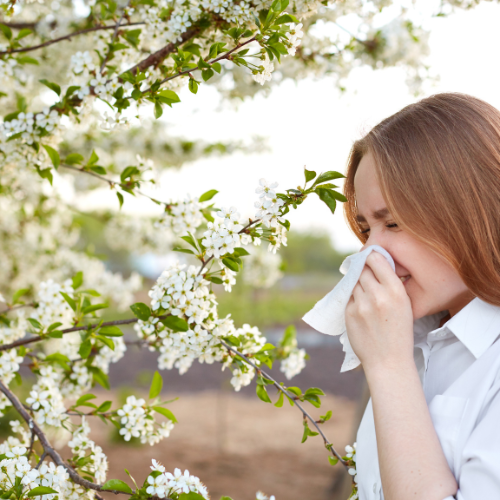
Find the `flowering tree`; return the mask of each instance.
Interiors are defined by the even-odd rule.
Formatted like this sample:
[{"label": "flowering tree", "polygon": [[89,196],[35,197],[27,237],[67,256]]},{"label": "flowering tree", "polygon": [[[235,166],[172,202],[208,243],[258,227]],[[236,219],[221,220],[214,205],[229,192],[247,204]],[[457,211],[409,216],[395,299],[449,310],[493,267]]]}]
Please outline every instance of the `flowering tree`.
[{"label": "flowering tree", "polygon": [[[289,326],[277,347],[269,343],[258,329],[246,324],[237,328],[230,317],[219,318],[213,284],[219,284],[229,293],[240,271],[249,282],[268,287],[279,277],[277,250],[287,242],[288,212],[299,207],[311,193],[318,196],[333,213],[337,202],[346,200],[330,181],[343,177],[341,173],[304,171],[304,185],[281,192],[262,178],[257,189],[256,212],[243,218],[235,207],[215,207],[216,189],[177,200],[161,200],[148,189],[160,167],[176,166],[205,154],[229,153],[236,148],[253,148],[252,144],[208,143],[162,138],[162,129],[155,120],[181,101],[178,94],[183,87],[196,94],[200,85],[215,85],[225,97],[243,97],[266,91],[280,79],[334,74],[340,87],[351,68],[363,63],[378,67],[401,65],[408,69],[409,83],[416,86],[427,73],[421,57],[426,51],[427,32],[413,24],[408,8],[386,26],[377,26],[377,13],[391,4],[390,0],[335,2],[312,0],[184,0],[132,0],[119,4],[114,0],[54,1],[49,5],[12,0],[0,0],[3,16],[1,20],[0,75],[3,118],[0,124],[0,278],[3,308],[0,312],[0,411],[13,406],[22,420],[12,422],[12,435],[0,445],[0,495],[4,498],[99,498],[102,491],[125,494],[134,499],[161,498],[192,500],[209,497],[205,485],[186,471],[169,473],[156,461],[142,484],[106,478],[107,460],[100,447],[89,438],[89,422],[96,417],[113,423],[125,441],[135,437],[152,446],[169,435],[177,419],[161,398],[162,377],[155,371],[148,400],[131,396],[122,408],[113,408],[109,400],[97,406],[90,391],[95,383],[109,389],[108,367],[123,357],[130,343],[158,352],[158,369],[188,370],[195,359],[231,370],[235,391],[255,380],[258,398],[270,403],[269,385],[277,388],[277,407],[287,400],[303,413],[304,439],[321,434],[333,466],[339,460],[355,478],[355,449],[350,447],[342,458],[323,433],[320,425],[331,417],[331,410],[315,420],[303,405],[307,403],[320,408],[323,392],[317,388],[286,387],[263,369],[278,361],[287,380],[302,371],[307,353],[297,347],[294,328]],[[149,292],[150,304],[133,303],[133,295],[142,284],[138,274],[127,277],[108,271],[96,255],[78,250],[79,227],[75,223],[74,199],[105,185],[116,198],[116,210],[104,218],[110,247],[138,252],[177,250],[189,260],[166,268]],[[138,217],[118,211],[130,196],[146,197],[159,210],[155,218]],[[37,379],[23,403],[11,386],[14,380],[23,383],[18,371],[24,360]],[[72,454],[64,459],[50,441],[56,427],[64,430]],[[129,320],[104,321],[100,314],[110,305],[133,312]],[[339,21],[350,16],[357,19],[358,30],[349,34]],[[124,340],[120,325],[133,324],[137,339]],[[471,6],[466,1],[448,0],[441,8]],[[264,240],[271,254],[258,247]],[[357,498],[355,482],[351,498]]]}]

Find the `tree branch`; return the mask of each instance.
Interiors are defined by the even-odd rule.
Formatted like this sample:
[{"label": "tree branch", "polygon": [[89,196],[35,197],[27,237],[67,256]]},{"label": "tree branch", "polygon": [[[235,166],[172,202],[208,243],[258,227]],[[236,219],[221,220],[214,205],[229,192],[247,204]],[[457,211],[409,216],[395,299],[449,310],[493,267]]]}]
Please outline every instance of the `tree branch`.
[{"label": "tree branch", "polygon": [[[37,335],[30,338],[26,338],[18,340],[9,344],[0,345],[0,352],[8,350],[24,345],[41,341],[47,338]],[[137,322],[139,318],[131,318],[133,319],[117,320],[118,321],[103,322],[100,326],[102,327],[109,326],[113,326],[127,324],[131,324]],[[63,334],[89,329],[95,328],[99,326],[99,323],[94,324],[74,327],[62,330],[61,331]]]},{"label": "tree branch", "polygon": [[[19,53],[32,51],[40,49],[65,40],[69,40],[74,37],[80,35],[92,32],[103,30],[115,29],[117,25],[113,24],[114,25],[101,26],[97,26],[72,33],[50,40],[34,46],[26,47],[15,49],[11,49],[4,51],[0,51],[0,55],[7,55],[13,53]],[[131,22],[120,26],[123,27],[146,24],[143,22]]]},{"label": "tree branch", "polygon": [[129,71],[134,75],[138,72],[140,72],[152,66],[158,66],[169,54],[173,52],[182,44],[200,33],[200,28],[194,27],[183,33],[180,37],[181,41],[174,43],[173,41],[161,49],[151,54],[146,58],[124,72],[125,73]]},{"label": "tree branch", "polygon": [[[208,62],[208,64],[212,64],[224,59],[229,59],[231,54],[238,50],[242,47],[256,40],[256,37],[252,37],[252,38],[241,44],[239,44],[235,47],[227,52],[216,58],[212,61]],[[160,83],[160,85],[168,81],[181,76],[188,74],[192,72],[200,69],[197,65],[196,67],[176,74],[169,77],[164,78]],[[151,87],[142,92],[144,94],[150,91]]]},{"label": "tree branch", "polygon": [[91,489],[95,491],[106,492],[111,492],[116,494],[125,493],[120,491],[114,490],[103,489],[102,485],[95,484],[81,477],[70,465],[65,462],[56,450],[52,447],[44,433],[38,425],[32,418],[14,393],[0,381],[0,390],[9,400],[16,410],[29,426],[38,438],[44,450],[44,454],[39,463],[40,464],[44,455],[48,455],[57,466],[62,466],[65,468],[73,482],[82,486],[87,489]]},{"label": "tree branch", "polygon": [[347,464],[338,453],[333,446],[328,440],[318,424],[303,407],[297,400],[297,396],[289,392],[272,377],[244,355],[225,342],[224,340],[220,339],[220,341],[225,348],[243,359],[248,364],[254,368],[258,373],[263,375],[267,379],[272,381],[274,386],[285,395],[293,401],[296,406],[300,409],[304,417],[308,419],[314,426],[322,437],[325,445],[338,460],[347,468]]}]

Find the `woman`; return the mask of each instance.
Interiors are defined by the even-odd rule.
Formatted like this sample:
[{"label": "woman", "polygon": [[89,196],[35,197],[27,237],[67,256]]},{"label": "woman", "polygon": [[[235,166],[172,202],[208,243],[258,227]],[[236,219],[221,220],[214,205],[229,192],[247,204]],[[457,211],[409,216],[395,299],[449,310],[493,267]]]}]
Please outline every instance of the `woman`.
[{"label": "woman", "polygon": [[385,258],[376,252],[371,253],[346,309],[346,326],[351,345],[362,362],[371,396],[357,435],[357,474],[360,500],[376,499],[395,500],[456,500],[500,499],[500,339],[500,230],[500,111],[480,100],[463,94],[438,94],[411,105],[381,122],[352,147],[344,190],[346,196],[345,213],[349,225],[365,246],[379,244],[392,255],[396,268],[394,273]]}]

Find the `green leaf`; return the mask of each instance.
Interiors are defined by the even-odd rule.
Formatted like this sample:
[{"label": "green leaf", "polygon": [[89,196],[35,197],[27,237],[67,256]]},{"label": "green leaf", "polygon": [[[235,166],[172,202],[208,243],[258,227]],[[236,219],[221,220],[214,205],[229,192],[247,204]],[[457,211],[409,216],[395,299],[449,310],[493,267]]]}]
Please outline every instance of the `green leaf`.
[{"label": "green leaf", "polygon": [[147,321],[151,315],[151,311],[150,309],[146,304],[142,303],[136,303],[132,305],[131,304],[130,308],[136,317],[142,320],[143,321]]},{"label": "green leaf", "polygon": [[336,206],[336,201],[331,191],[327,189],[323,189],[319,187],[320,188],[316,188],[315,192],[319,197],[328,207],[331,211],[333,213],[335,212]]},{"label": "green leaf", "polygon": [[48,168],[44,169],[38,169],[37,171],[41,178],[46,179],[48,180],[51,185],[52,185],[53,179],[51,168]]},{"label": "green leaf", "polygon": [[209,201],[211,199],[218,193],[218,191],[214,189],[212,189],[202,194],[199,199],[199,202]]},{"label": "green leaf", "polygon": [[13,39],[12,38],[12,30],[8,26],[4,24],[0,24],[0,29],[3,33],[5,37],[9,40]]},{"label": "green leaf", "polygon": [[163,110],[160,102],[159,101],[155,101],[154,110],[154,115],[156,119],[157,119],[162,116],[163,112]]},{"label": "green leaf", "polygon": [[339,178],[344,178],[346,177],[342,174],[338,172],[334,171],[328,171],[321,174],[320,175],[316,180],[313,185],[314,186],[328,181],[331,180]]},{"label": "green leaf", "polygon": [[62,323],[60,322],[55,322],[50,325],[47,330],[49,332],[54,330],[60,326],[62,326]]},{"label": "green leaf", "polygon": [[118,197],[120,208],[120,210],[123,205],[124,200],[123,196],[120,192],[116,192],[117,197]]},{"label": "green leaf", "polygon": [[189,330],[189,326],[187,322],[182,318],[175,316],[169,316],[160,320],[166,327],[176,332],[178,331],[185,332]]},{"label": "green leaf", "polygon": [[237,247],[235,248],[234,249],[234,254],[238,256],[238,257],[251,255],[250,254],[248,251],[241,247]]},{"label": "green leaf", "polygon": [[304,168],[304,172],[306,181],[306,183],[312,180],[316,177],[316,172],[312,171],[308,171],[308,170]]},{"label": "green leaf", "polygon": [[217,62],[214,62],[212,65],[212,67],[216,72],[220,74],[222,67],[221,69],[221,64]]},{"label": "green leaf", "polygon": [[328,455],[329,464],[333,466],[337,464],[339,460],[338,459],[337,457],[329,456]]},{"label": "green leaf", "polygon": [[27,319],[30,323],[35,329],[41,329],[42,327],[41,323],[35,319],[33,318],[27,318]]},{"label": "green leaf", "polygon": [[325,394],[321,389],[313,387],[306,390],[306,391],[304,394],[305,396],[310,395],[320,395],[324,396]]},{"label": "green leaf", "polygon": [[205,69],[207,70],[202,70],[201,75],[202,75],[202,79],[206,82],[207,81],[214,75],[214,71],[211,69]]},{"label": "green leaf", "polygon": [[83,314],[87,314],[101,309],[107,308],[109,305],[106,303],[102,303],[98,304],[94,304],[83,308],[82,311]]},{"label": "green leaf", "polygon": [[123,336],[123,331],[122,333],[121,329],[116,326],[104,326],[106,327],[102,327],[99,331],[99,334],[102,335],[110,337],[119,337]]},{"label": "green leaf", "polygon": [[325,415],[321,416],[320,415],[320,419],[324,422],[328,421],[331,417],[332,415],[332,411],[329,410]]},{"label": "green leaf", "polygon": [[172,421],[174,424],[178,422],[176,418],[173,413],[169,410],[165,408],[158,406],[153,406],[153,410],[161,414]]},{"label": "green leaf", "polygon": [[181,238],[195,248],[195,250],[198,250],[198,248],[194,239],[189,232],[187,236],[182,236]]},{"label": "green leaf", "polygon": [[43,486],[38,486],[29,491],[27,495],[30,498],[47,494],[58,494],[59,492],[49,487]]},{"label": "green leaf", "polygon": [[90,369],[93,375],[93,380],[98,383],[103,387],[108,390],[110,389],[109,380],[108,376],[98,368],[94,367],[90,367]]},{"label": "green leaf", "polygon": [[275,25],[278,25],[286,23],[297,23],[299,22],[295,16],[288,14],[284,14],[276,19],[274,22]]},{"label": "green leaf", "polygon": [[108,480],[103,486],[103,489],[108,490],[113,490],[131,494],[133,494],[133,490],[131,489],[129,485],[122,481],[117,479],[110,479],[112,480]]},{"label": "green leaf", "polygon": [[105,413],[111,408],[112,404],[112,402],[110,401],[105,401],[98,407],[97,412],[101,413]]},{"label": "green leaf", "polygon": [[228,259],[230,258],[225,258],[221,260],[223,261],[222,262],[226,267],[235,272],[237,272],[239,271],[239,267],[235,261]]},{"label": "green leaf", "polygon": [[106,175],[107,172],[105,168],[101,166],[91,166],[90,169],[92,171],[99,175]]},{"label": "green leaf", "polygon": [[55,169],[57,170],[60,164],[60,157],[58,152],[53,148],[47,145],[43,145],[43,146],[50,158]]},{"label": "green leaf", "polygon": [[86,359],[90,355],[92,348],[92,344],[89,338],[88,340],[83,341],[80,346],[78,351],[81,358]]},{"label": "green leaf", "polygon": [[342,194],[336,191],[332,190],[331,189],[330,193],[334,198],[342,202],[347,202],[347,198]]},{"label": "green leaf", "polygon": [[104,336],[97,335],[97,339],[98,339],[112,350],[116,349],[115,348],[115,345],[113,341],[109,338]]},{"label": "green leaf", "polygon": [[61,353],[57,352],[46,356],[45,361],[59,361],[70,362],[70,359],[65,355]]},{"label": "green leaf", "polygon": [[278,401],[273,405],[276,407],[282,407],[284,402],[284,393],[280,391]]},{"label": "green leaf", "polygon": [[178,498],[178,500],[205,500],[205,498],[201,495],[198,493],[192,491],[188,493],[181,493]]},{"label": "green leaf", "polygon": [[184,253],[193,254],[193,255],[196,253],[189,249],[185,249],[180,247],[175,247],[171,250]]},{"label": "green leaf", "polygon": [[150,387],[149,398],[152,399],[156,398],[161,392],[163,385],[163,380],[161,376],[158,372],[159,371],[155,371]]},{"label": "green leaf", "polygon": [[38,81],[43,84],[53,91],[59,96],[61,93],[61,89],[59,85],[55,83],[47,81],[46,79],[42,79]]},{"label": "green leaf", "polygon": [[223,284],[222,278],[221,280],[220,278],[213,276],[209,277],[208,276],[208,280],[215,284]]},{"label": "green leaf", "polygon": [[272,403],[272,402],[264,386],[258,384],[256,387],[256,392],[258,397],[263,401],[268,403]]},{"label": "green leaf", "polygon": [[194,94],[198,94],[197,93],[199,86],[198,82],[196,80],[192,79],[190,79],[188,85],[189,90]]},{"label": "green leaf", "polygon": [[74,153],[67,155],[64,161],[65,163],[70,165],[79,164],[83,162],[84,158],[81,154],[75,153]]},{"label": "green leaf", "polygon": [[76,407],[82,405],[88,401],[96,398],[96,396],[92,394],[87,394],[83,395],[76,401],[75,406]]},{"label": "green leaf", "polygon": [[63,333],[62,332],[58,330],[54,330],[49,333],[48,334],[49,337],[54,338],[61,338],[63,337]]},{"label": "green leaf", "polygon": [[312,437],[318,435],[318,432],[314,432],[310,430],[307,420],[304,420],[304,431],[302,439],[302,441],[300,442],[304,443],[310,435]]},{"label": "green leaf", "polygon": [[174,91],[165,89],[157,94],[163,98],[164,98],[164,102],[167,104],[169,103],[165,101],[170,101],[171,103],[175,103],[180,102],[180,98],[179,97]]},{"label": "green leaf", "polygon": [[80,271],[73,276],[72,281],[72,286],[75,290],[80,287],[83,283],[83,273],[84,272]]},{"label": "green leaf", "polygon": [[22,296],[29,292],[30,290],[29,288],[25,288],[23,289],[17,290],[14,294],[12,299],[12,303],[14,304],[18,303],[19,300],[21,296]]},{"label": "green leaf", "polygon": [[22,65],[24,64],[28,64],[39,65],[39,61],[31,57],[27,56],[18,56],[17,58],[17,62]]}]

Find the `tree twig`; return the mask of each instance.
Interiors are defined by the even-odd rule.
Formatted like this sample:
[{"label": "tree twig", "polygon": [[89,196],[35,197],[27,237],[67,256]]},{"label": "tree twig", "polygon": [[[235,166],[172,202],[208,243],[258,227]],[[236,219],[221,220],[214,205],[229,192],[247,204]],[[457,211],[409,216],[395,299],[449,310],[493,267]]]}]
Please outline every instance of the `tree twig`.
[{"label": "tree twig", "polygon": [[262,374],[266,379],[271,380],[276,388],[293,401],[295,405],[299,408],[305,418],[307,418],[315,427],[323,439],[325,445],[338,460],[347,468],[347,464],[338,453],[329,441],[318,424],[297,400],[297,396],[289,392],[282,386],[270,375],[264,371],[247,357],[238,351],[221,339],[219,340],[225,348],[243,359],[248,364],[254,368],[257,372]]},{"label": "tree twig", "polygon": [[176,50],[178,46],[182,45],[185,42],[197,35],[201,31],[197,26],[184,32],[180,37],[181,41],[176,43],[172,42],[150,55],[124,72],[122,73],[130,72],[135,75],[138,72],[140,72],[152,66],[158,66],[168,55]]},{"label": "tree twig", "polygon": [[[113,29],[117,26],[114,23],[113,25],[99,26],[92,27],[62,36],[42,43],[34,46],[18,48],[19,49],[13,49],[2,51],[0,51],[0,55],[7,55],[13,53],[19,53],[32,51],[40,49],[65,40],[69,40],[76,36],[85,34],[96,31]],[[146,24],[143,22],[134,22],[125,24],[121,25],[121,27],[125,27],[137,25],[141,25]]]},{"label": "tree twig", "polygon": [[[40,341],[46,338],[38,335],[32,337],[18,340],[9,344],[0,345],[0,352],[8,350],[24,345]],[[138,321],[138,318],[132,318],[130,319],[120,320],[107,322],[103,322],[100,326],[102,327],[109,326],[114,326],[134,323]],[[99,326],[99,322],[95,324],[86,325],[74,327],[62,330],[61,331],[63,334],[89,329],[95,328]]]}]

